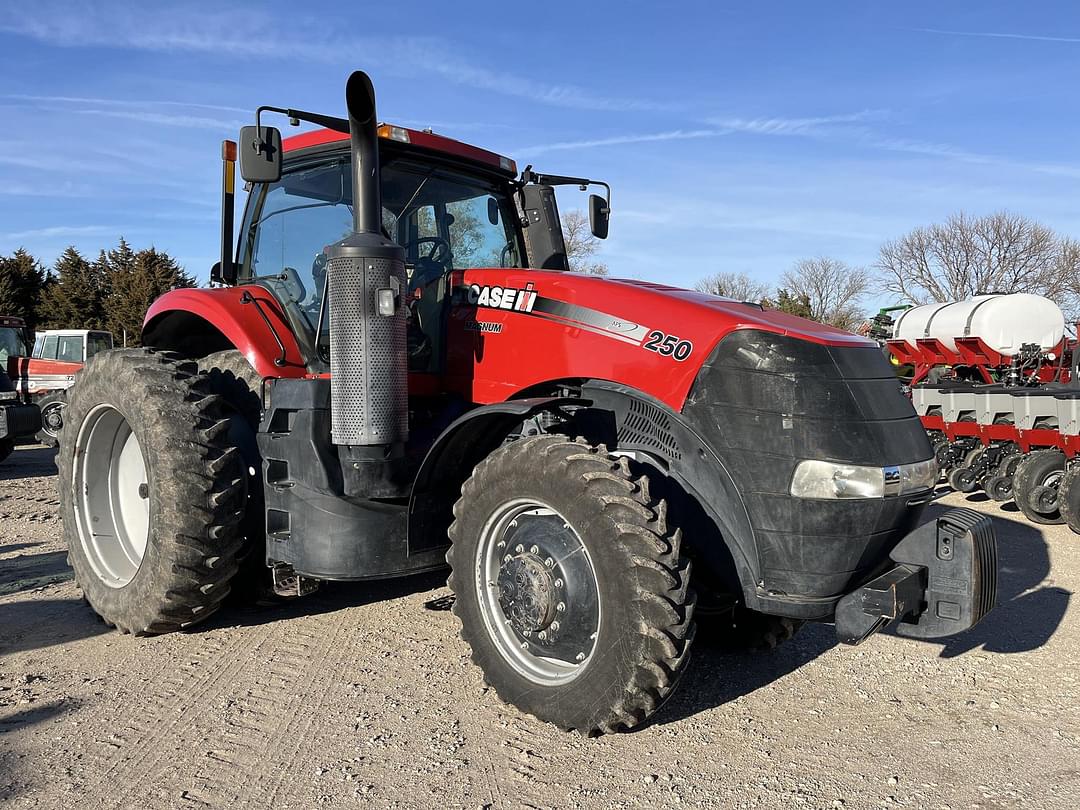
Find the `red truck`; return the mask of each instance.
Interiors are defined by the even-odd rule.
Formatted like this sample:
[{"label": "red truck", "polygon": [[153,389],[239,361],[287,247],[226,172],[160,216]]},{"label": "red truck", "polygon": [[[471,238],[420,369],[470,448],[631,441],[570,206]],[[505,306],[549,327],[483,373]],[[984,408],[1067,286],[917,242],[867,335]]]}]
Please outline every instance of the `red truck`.
[{"label": "red truck", "polygon": [[36,437],[40,443],[56,446],[63,423],[62,414],[66,401],[67,390],[74,383],[75,375],[90,357],[100,352],[113,348],[113,338],[110,332],[100,330],[68,329],[38,331],[33,341],[30,340],[29,331],[21,318],[7,316],[0,320],[0,367],[5,368],[14,390],[18,392],[22,401],[37,405],[41,412],[41,425]]}]

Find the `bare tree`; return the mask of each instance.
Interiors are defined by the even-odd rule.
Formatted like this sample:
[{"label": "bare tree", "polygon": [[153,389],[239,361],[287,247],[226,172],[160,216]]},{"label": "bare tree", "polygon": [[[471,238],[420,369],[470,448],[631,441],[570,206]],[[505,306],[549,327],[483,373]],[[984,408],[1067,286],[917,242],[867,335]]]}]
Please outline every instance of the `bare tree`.
[{"label": "bare tree", "polygon": [[886,243],[880,250],[878,267],[885,276],[887,289],[914,303],[961,301],[978,293],[999,292],[1028,292],[1047,296],[1066,309],[1075,308],[1080,278],[1080,244],[1020,215],[1000,212],[980,217],[971,217],[961,212],[951,216],[943,223],[917,228],[900,238]]},{"label": "bare tree", "polygon": [[719,272],[700,279],[694,285],[695,290],[741,301],[759,302],[766,298],[770,291],[770,285],[741,272]]},{"label": "bare tree", "polygon": [[608,274],[608,267],[600,262],[589,261],[600,247],[600,240],[592,234],[588,216],[585,212],[577,209],[565,211],[561,217],[563,234],[567,257],[571,271],[604,276]]},{"label": "bare tree", "polygon": [[818,257],[799,261],[782,278],[783,287],[788,290],[793,298],[803,301],[808,306],[809,318],[844,329],[853,329],[864,319],[859,305],[869,292],[871,284],[871,274],[864,268],[852,267],[839,260],[828,257]]}]

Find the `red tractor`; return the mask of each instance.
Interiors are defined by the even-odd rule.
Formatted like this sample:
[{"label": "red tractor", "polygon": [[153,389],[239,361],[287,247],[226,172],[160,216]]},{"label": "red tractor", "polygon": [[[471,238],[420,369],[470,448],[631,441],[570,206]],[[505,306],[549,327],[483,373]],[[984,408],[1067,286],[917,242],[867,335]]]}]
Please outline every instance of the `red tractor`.
[{"label": "red tractor", "polygon": [[[162,633],[190,626],[214,612],[233,586],[261,579],[279,595],[303,595],[324,580],[368,580],[449,567],[454,608],[475,661],[504,700],[562,727],[597,734],[636,726],[663,704],[685,670],[696,629],[722,643],[772,645],[808,621],[835,622],[840,640],[856,644],[894,620],[899,634],[930,639],[963,631],[995,603],[996,547],[990,520],[962,509],[918,525],[938,473],[926,434],[877,345],[851,334],[748,304],[650,283],[569,273],[553,187],[594,181],[518,170],[510,159],[430,133],[377,124],[373,86],[359,71],[346,84],[347,119],[263,106],[237,143],[224,145],[222,259],[212,272],[215,289],[182,289],[163,295],[145,315],[143,349],[110,351],[90,360],[69,397],[59,461],[63,518],[75,574],[94,610],[125,633]],[[236,156],[250,191],[235,254],[232,245],[233,176]],[[269,111],[323,127],[285,140],[260,119]],[[589,197],[594,234],[607,235],[610,192]]]}]

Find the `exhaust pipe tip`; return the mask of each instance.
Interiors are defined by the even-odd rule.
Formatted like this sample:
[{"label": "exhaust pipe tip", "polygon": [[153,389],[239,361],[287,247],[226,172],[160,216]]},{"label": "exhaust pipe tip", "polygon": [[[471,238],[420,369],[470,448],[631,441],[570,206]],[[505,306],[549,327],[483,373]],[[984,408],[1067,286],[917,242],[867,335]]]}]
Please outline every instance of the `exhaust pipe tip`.
[{"label": "exhaust pipe tip", "polygon": [[364,71],[358,70],[352,73],[347,81],[346,88],[346,105],[350,118],[362,125],[367,124],[374,124],[376,108],[374,87],[370,77]]}]

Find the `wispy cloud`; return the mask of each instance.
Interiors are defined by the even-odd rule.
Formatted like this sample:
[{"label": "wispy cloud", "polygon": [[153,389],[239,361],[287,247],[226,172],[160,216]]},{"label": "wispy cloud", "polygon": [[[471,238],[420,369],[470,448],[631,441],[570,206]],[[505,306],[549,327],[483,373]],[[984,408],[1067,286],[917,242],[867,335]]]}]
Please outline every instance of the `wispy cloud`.
[{"label": "wispy cloud", "polygon": [[887,119],[891,116],[889,110],[864,110],[856,113],[812,117],[794,118],[777,117],[748,119],[729,117],[711,117],[707,122],[727,131],[766,136],[799,136],[839,141],[863,148],[918,155],[956,162],[996,166],[1060,177],[1073,178],[1080,177],[1080,167],[1066,164],[1019,160],[1014,158],[975,151],[952,144],[884,135],[868,124]]},{"label": "wispy cloud", "polygon": [[462,59],[461,50],[438,38],[389,36],[381,37],[328,34],[325,20],[314,22],[292,17],[286,31],[270,16],[257,11],[205,10],[198,12],[147,4],[130,7],[84,3],[80,12],[43,0],[32,5],[21,3],[8,5],[0,16],[0,31],[33,39],[55,47],[96,47],[161,52],[188,52],[240,58],[290,54],[290,58],[334,64],[343,62],[343,54],[368,52],[394,55],[380,63],[379,70],[395,75],[430,78],[434,74],[452,83],[559,107],[605,111],[659,111],[681,109],[685,105],[634,97],[616,97],[593,93],[577,85],[547,83],[511,73],[503,68],[490,68]]},{"label": "wispy cloud", "polygon": [[781,117],[757,118],[750,119],[734,117],[712,117],[706,120],[715,126],[737,132],[766,135],[815,135],[828,132],[844,125],[857,124],[885,118],[890,113],[886,110],[864,110],[858,112],[823,116],[787,118]]},{"label": "wispy cloud", "polygon": [[252,110],[241,107],[174,100],[131,100],[97,97],[57,96],[43,95],[8,94],[0,96],[0,98],[50,104],[69,104],[107,106],[114,106],[128,108],[145,109],[149,107],[172,107],[249,114]]},{"label": "wispy cloud", "polygon": [[865,145],[884,150],[929,156],[966,163],[997,166],[1068,178],[1080,178],[1080,166],[1032,161],[1019,160],[999,155],[975,152],[949,144],[897,138],[883,138],[876,137],[865,140]]},{"label": "wispy cloud", "polygon": [[75,109],[73,113],[121,119],[159,125],[220,131],[224,129],[237,129],[250,122],[237,120],[227,121],[207,117],[187,115],[178,115],[148,111],[105,109],[91,109]]},{"label": "wispy cloud", "polygon": [[1080,43],[1080,37],[1069,37],[998,32],[948,30],[928,28],[915,28],[910,30],[938,35],[944,35],[965,37],[982,38],[1008,39],[1063,43]]},{"label": "wispy cloud", "polygon": [[597,139],[555,142],[516,149],[512,152],[519,157],[530,157],[547,152],[583,149],[597,147],[650,142],[696,139],[718,137],[730,134],[731,130],[711,128],[690,130],[682,129],[651,133],[630,134]]},{"label": "wispy cloud", "polygon": [[89,226],[54,226],[0,234],[0,240],[15,242],[22,240],[54,239],[59,238],[63,239],[117,233],[118,229],[112,226],[87,225]]}]

